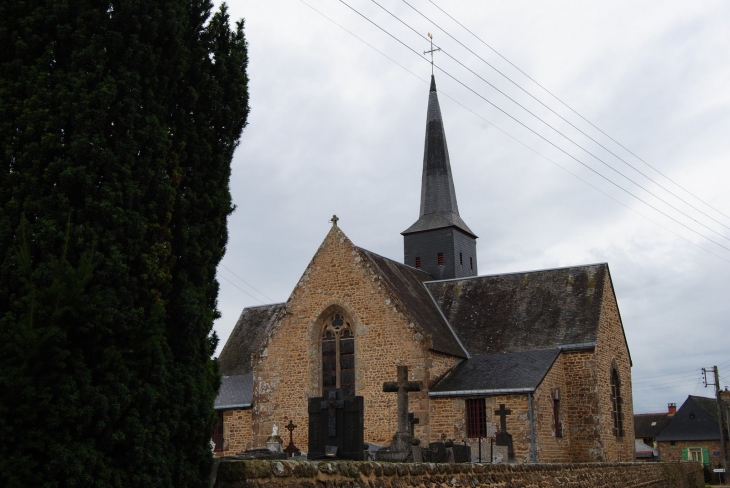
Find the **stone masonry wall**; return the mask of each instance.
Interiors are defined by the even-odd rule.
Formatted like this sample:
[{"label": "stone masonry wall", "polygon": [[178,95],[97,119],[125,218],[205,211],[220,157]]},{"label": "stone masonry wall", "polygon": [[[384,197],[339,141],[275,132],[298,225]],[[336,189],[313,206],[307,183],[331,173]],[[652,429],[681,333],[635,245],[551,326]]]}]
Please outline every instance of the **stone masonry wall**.
[{"label": "stone masonry wall", "polygon": [[409,487],[453,487],[470,486],[512,488],[522,487],[563,488],[636,486],[645,487],[699,488],[704,486],[701,466],[697,463],[621,463],[496,465],[484,464],[440,464],[426,463],[398,464],[367,462],[300,462],[278,461],[248,461],[225,459],[219,463],[214,488],[265,488],[288,487],[319,488],[360,487],[364,488]]},{"label": "stone masonry wall", "polygon": [[[598,377],[597,385],[600,400],[599,409],[599,424],[600,434],[603,445],[603,458],[607,461],[628,461],[634,459],[634,439],[631,367],[629,354],[621,324],[619,312],[611,282],[610,276],[606,274],[604,286],[604,295],[595,353]],[[624,436],[621,438],[616,437],[613,432],[611,385],[611,368],[614,361],[617,367],[620,379],[620,389],[623,400],[622,407]]]},{"label": "stone masonry wall", "polygon": [[234,409],[232,410],[227,410],[223,412],[223,439],[224,437],[223,451],[215,453],[217,457],[230,456],[252,447],[252,409]]},{"label": "stone masonry wall", "polygon": [[[430,355],[431,340],[398,306],[396,301],[381,283],[380,278],[340,229],[333,226],[286,303],[286,316],[273,327],[264,348],[253,358],[255,383],[253,418],[253,447],[263,447],[274,423],[281,429],[290,419],[300,427],[294,433],[294,442],[302,451],[307,451],[307,398],[321,396],[321,363],[320,340],[323,323],[335,310],[343,313],[354,329],[355,343],[356,393],[365,397],[364,436],[366,441],[387,445],[395,432],[397,395],[381,391],[383,382],[396,380],[397,365],[408,365],[410,380],[420,380],[427,386],[430,381],[430,369],[435,361],[437,372],[449,366],[449,361]],[[417,435],[424,435],[429,425],[428,401],[425,392],[409,394],[409,408],[419,420]]]},{"label": "stone masonry wall", "polygon": [[[533,409],[535,430],[537,461],[541,463],[551,463],[570,462],[570,427],[566,413],[566,399],[570,394],[566,389],[564,364],[566,355],[561,353],[533,395]],[[560,400],[558,409],[560,424],[559,431],[556,436],[554,421],[553,390],[559,392]]]},{"label": "stone masonry wall", "polygon": [[569,447],[571,460],[575,462],[587,462],[604,461],[603,452],[598,425],[599,418],[596,358],[594,349],[586,351],[566,351],[562,352],[566,389],[567,393],[564,398],[563,413],[565,424],[570,441]]},{"label": "stone masonry wall", "polygon": [[[677,462],[682,461],[682,449],[692,447],[708,448],[710,456],[710,460],[711,468],[718,468],[722,467],[721,445],[719,440],[706,440],[704,441],[676,441],[673,447],[670,442],[658,442],[659,457],[662,462]],[[715,452],[721,453],[714,456]]]},{"label": "stone masonry wall", "polygon": [[[492,438],[498,430],[500,423],[499,416],[494,413],[500,404],[505,404],[505,408],[511,410],[511,414],[506,417],[507,432],[512,435],[516,462],[521,463],[531,462],[530,449],[530,432],[528,398],[526,394],[517,395],[501,395],[486,397],[481,396],[467,397],[434,397],[430,399],[430,417],[431,427],[429,441],[433,442],[441,439],[441,434],[444,433],[448,439],[452,439],[460,443],[466,441],[468,445],[472,446],[472,455],[478,451],[478,439],[466,437],[466,423],[465,400],[469,398],[485,398],[487,426],[488,433]],[[482,443],[483,458],[488,458],[489,441]]]}]

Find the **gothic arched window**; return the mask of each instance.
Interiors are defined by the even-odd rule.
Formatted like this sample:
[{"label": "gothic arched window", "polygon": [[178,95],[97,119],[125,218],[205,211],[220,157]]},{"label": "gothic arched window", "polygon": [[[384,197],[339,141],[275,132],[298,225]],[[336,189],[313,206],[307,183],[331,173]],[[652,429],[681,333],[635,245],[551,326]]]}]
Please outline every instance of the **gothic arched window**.
[{"label": "gothic arched window", "polygon": [[350,323],[345,320],[342,314],[335,313],[325,321],[322,337],[322,384],[323,396],[327,396],[330,389],[342,388],[344,396],[355,396],[355,388],[354,335]]},{"label": "gothic arched window", "polygon": [[620,384],[620,381],[617,370],[614,366],[611,372],[611,391],[612,409],[613,429],[615,437],[624,437],[623,425],[622,400]]}]

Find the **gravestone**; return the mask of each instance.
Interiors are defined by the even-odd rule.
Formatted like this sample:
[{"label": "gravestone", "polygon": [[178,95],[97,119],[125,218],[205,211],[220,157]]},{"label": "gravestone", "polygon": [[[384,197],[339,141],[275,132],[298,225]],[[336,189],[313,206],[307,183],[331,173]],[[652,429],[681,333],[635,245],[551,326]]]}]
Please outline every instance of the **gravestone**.
[{"label": "gravestone", "polygon": [[413,462],[422,460],[421,450],[418,446],[419,441],[413,439],[413,424],[417,422],[413,415],[408,413],[408,396],[409,392],[421,391],[423,387],[421,381],[408,381],[408,366],[397,366],[397,382],[384,382],[383,387],[383,392],[397,392],[397,430],[388,448],[379,450],[376,454],[376,460],[391,462]]},{"label": "gravestone", "polygon": [[290,418],[288,425],[284,427],[289,431],[290,435],[290,440],[288,446],[282,451],[287,453],[288,457],[292,457],[301,451],[294,445],[293,440],[293,432],[297,427]]},{"label": "gravestone", "polygon": [[500,431],[496,437],[496,445],[499,446],[507,447],[508,459],[512,463],[515,459],[513,444],[512,435],[507,432],[506,421],[506,416],[512,413],[510,409],[505,409],[505,404],[500,404],[500,408],[494,413],[500,417]]},{"label": "gravestone", "polygon": [[327,397],[309,398],[308,405],[309,420],[308,459],[333,458],[341,459],[364,460],[364,451],[363,396],[343,396],[343,389],[328,390]]}]

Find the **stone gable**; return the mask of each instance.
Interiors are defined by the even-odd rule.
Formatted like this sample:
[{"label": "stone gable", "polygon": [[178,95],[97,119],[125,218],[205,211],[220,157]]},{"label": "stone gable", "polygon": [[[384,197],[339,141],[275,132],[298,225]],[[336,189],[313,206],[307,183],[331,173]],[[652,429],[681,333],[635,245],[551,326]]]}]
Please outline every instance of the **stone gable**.
[{"label": "stone gable", "polygon": [[[432,381],[430,371],[435,363],[438,371],[451,366],[445,355],[431,354],[432,340],[404,309],[369,263],[338,227],[333,227],[314,256],[286,303],[286,310],[282,317],[271,329],[267,338],[254,356],[253,446],[263,446],[274,424],[282,426],[291,419],[299,426],[294,435],[294,443],[304,451],[307,445],[307,398],[321,396],[321,335],[324,321],[335,312],[340,312],[351,325],[355,338],[356,395],[365,396],[365,441],[386,444],[396,431],[396,395],[382,392],[382,382],[395,380],[397,365],[408,365],[410,380],[421,380],[426,386]],[[412,409],[420,421],[419,430],[424,433],[429,425],[426,391],[410,394]]]}]

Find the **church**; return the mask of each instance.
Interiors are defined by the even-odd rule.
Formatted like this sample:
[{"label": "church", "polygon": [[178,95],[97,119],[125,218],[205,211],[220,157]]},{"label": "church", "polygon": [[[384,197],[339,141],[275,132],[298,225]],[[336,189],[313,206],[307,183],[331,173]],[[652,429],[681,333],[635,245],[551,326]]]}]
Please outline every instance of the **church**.
[{"label": "church", "polygon": [[364,441],[387,446],[397,429],[397,394],[383,391],[383,383],[395,380],[398,366],[408,366],[408,380],[422,382],[422,389],[407,394],[413,435],[425,444],[446,438],[486,451],[498,432],[510,433],[513,445],[505,462],[532,463],[633,461],[634,455],[631,359],[607,263],[491,275],[478,275],[476,235],[460,217],[435,81],[432,75],[428,103],[419,219],[404,231],[404,259],[402,264],[351,243],[333,216],[333,225],[285,303],[244,308],[217,361],[224,379],[214,406],[220,417],[214,438],[216,456],[230,455],[247,449],[264,447],[275,424],[289,440],[282,427],[293,421],[293,444],[307,451],[308,398],[319,397],[336,388],[364,398]]}]

